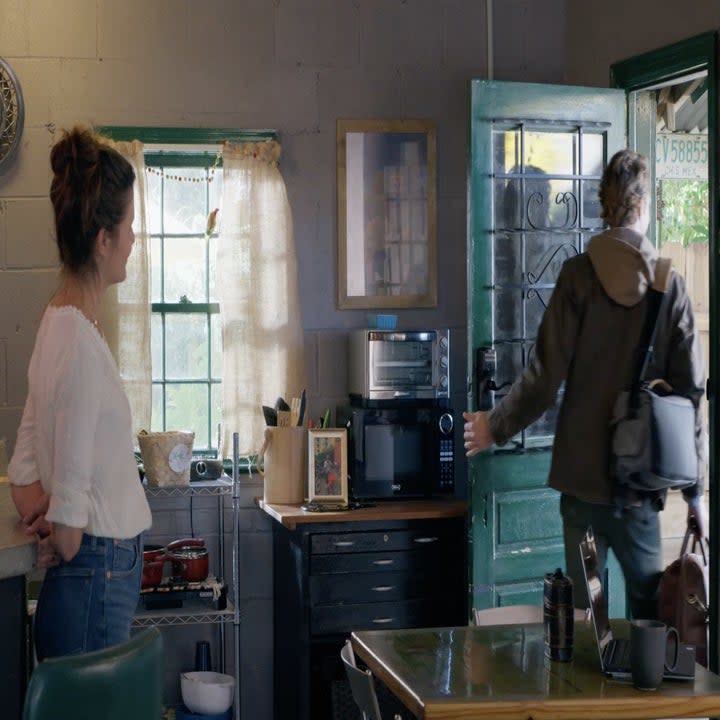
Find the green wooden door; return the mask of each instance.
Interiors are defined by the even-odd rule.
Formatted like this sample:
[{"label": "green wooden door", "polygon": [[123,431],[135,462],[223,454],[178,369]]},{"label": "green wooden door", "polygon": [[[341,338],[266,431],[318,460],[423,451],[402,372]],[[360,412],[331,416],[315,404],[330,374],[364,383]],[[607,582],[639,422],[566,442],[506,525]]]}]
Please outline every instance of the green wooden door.
[{"label": "green wooden door", "polygon": [[[468,404],[472,409],[482,408],[490,396],[477,393],[483,387],[477,376],[478,348],[489,347],[496,351],[495,400],[502,397],[511,382],[519,376],[531,356],[537,329],[564,259],[582,251],[590,237],[602,229],[597,194],[600,178],[607,159],[625,144],[625,92],[618,90],[473,80],[471,87],[471,144],[468,207],[468,367],[472,369]],[[543,574],[565,565],[558,493],[546,487],[555,417],[554,408],[504,447],[483,453],[469,462],[471,513],[470,577],[473,608],[542,601]],[[624,615],[624,588],[617,562],[610,558],[611,614]]]}]

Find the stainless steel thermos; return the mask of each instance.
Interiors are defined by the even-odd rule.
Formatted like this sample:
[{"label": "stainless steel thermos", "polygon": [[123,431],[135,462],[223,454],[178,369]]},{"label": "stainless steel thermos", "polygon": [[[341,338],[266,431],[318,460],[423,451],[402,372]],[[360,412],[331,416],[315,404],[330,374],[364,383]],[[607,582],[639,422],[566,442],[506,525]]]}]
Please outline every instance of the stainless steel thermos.
[{"label": "stainless steel thermos", "polygon": [[544,576],[544,587],[543,598],[545,655],[552,660],[567,662],[572,660],[574,620],[573,585],[572,580],[568,577],[559,568],[553,573],[549,573]]}]

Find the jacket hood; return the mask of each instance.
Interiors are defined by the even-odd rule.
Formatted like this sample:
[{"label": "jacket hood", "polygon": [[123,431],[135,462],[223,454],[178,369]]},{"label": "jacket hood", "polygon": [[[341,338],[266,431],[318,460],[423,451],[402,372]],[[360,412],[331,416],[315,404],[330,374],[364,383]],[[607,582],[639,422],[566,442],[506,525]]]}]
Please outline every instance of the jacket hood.
[{"label": "jacket hood", "polygon": [[612,228],[590,239],[587,251],[594,269],[605,291],[612,300],[623,306],[630,307],[638,304],[644,297],[648,288],[654,280],[657,251],[645,236],[630,228]]}]

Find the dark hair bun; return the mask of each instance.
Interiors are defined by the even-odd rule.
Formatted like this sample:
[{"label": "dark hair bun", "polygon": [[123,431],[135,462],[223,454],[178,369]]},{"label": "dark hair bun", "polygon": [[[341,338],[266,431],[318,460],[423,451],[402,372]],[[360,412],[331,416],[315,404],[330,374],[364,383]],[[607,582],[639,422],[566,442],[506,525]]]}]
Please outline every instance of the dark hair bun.
[{"label": "dark hair bun", "polygon": [[56,235],[61,261],[66,268],[74,272],[80,272],[92,268],[95,239],[100,229],[112,231],[122,218],[128,202],[127,192],[131,190],[135,177],[134,171],[128,161],[103,138],[87,127],[79,126],[64,132],[51,150],[50,159],[53,176],[50,194],[55,213]]},{"label": "dark hair bun", "polygon": [[95,135],[88,128],[76,127],[69,131],[64,131],[60,140],[53,146],[50,157],[51,167],[56,178],[77,187],[81,187],[86,183],[91,183],[99,171],[100,157],[100,147]]}]

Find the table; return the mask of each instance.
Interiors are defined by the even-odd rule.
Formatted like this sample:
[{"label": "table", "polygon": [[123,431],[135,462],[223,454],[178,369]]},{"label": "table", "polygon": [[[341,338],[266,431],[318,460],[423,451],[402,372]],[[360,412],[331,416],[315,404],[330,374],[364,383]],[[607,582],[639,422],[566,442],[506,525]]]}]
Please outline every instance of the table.
[{"label": "table", "polygon": [[[664,681],[656,692],[637,691],[629,681],[612,680],[603,674],[591,626],[576,623],[573,659],[570,663],[552,662],[544,656],[543,629],[541,624],[526,625],[358,631],[352,633],[352,644],[357,655],[418,718],[425,720],[476,720],[488,718],[507,720],[567,720],[581,718],[585,720],[640,720],[646,718],[691,717],[720,717],[720,678],[697,664],[695,681]],[[612,621],[619,637],[630,632],[627,621]]]}]

